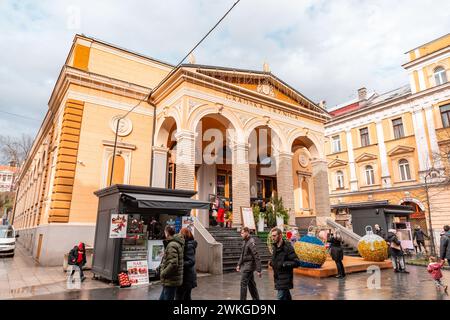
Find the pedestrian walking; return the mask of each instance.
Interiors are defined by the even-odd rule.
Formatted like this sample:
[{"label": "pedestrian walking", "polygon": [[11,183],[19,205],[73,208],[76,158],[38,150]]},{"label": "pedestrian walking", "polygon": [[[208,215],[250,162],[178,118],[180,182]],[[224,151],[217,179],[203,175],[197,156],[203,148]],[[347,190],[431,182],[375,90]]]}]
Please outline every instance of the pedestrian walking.
[{"label": "pedestrian walking", "polygon": [[427,269],[427,270],[431,275],[434,280],[437,289],[439,290],[443,288],[445,293],[447,293],[448,286],[443,283],[442,279],[443,275],[441,270],[444,265],[445,261],[446,260],[437,261],[439,260],[435,257],[431,256],[429,258],[429,263]]},{"label": "pedestrian walking", "polygon": [[440,239],[440,259],[443,260],[447,259],[447,261],[450,265],[450,227],[449,225],[445,225],[443,229],[444,229]]},{"label": "pedestrian walking", "polygon": [[395,272],[408,273],[409,273],[406,269],[406,265],[403,251],[400,240],[399,240],[395,229],[390,229],[388,232],[387,239],[388,244],[389,242],[389,251],[394,269]]},{"label": "pedestrian walking", "polygon": [[345,269],[343,264],[342,261],[344,257],[344,254],[342,246],[342,238],[340,234],[338,233],[334,234],[330,233],[328,241],[330,244],[330,254],[332,258],[335,262],[338,272],[338,275],[336,275],[336,278],[345,278],[346,274],[345,273]]},{"label": "pedestrian walking", "polygon": [[259,300],[259,296],[254,277],[254,272],[256,271],[258,276],[261,277],[261,261],[258,253],[256,244],[254,238],[250,235],[250,231],[248,227],[244,227],[241,231],[241,236],[243,240],[241,253],[239,261],[235,271],[241,272],[241,279],[240,300],[247,300],[247,288],[249,290],[253,300]]},{"label": "pedestrian walking", "polygon": [[383,238],[384,240],[386,236],[383,229],[377,224],[375,224],[374,227],[374,233],[379,236]]},{"label": "pedestrian walking", "polygon": [[[413,241],[415,240],[417,244],[416,251],[417,254],[420,249],[421,254],[422,252],[422,247],[423,247],[426,254],[428,253],[426,248],[425,245],[425,238],[429,240],[429,236],[424,233],[419,225],[416,225],[413,236]],[[418,247],[418,251],[417,249]]]},{"label": "pedestrian walking", "polygon": [[[86,263],[86,259],[85,244],[81,241],[77,246],[73,246],[75,247],[69,252],[68,263],[69,265],[78,267],[80,275],[80,280],[83,281],[86,279],[83,272],[83,267]],[[77,269],[73,268],[72,269],[70,277],[72,277],[74,277],[73,276],[76,270]],[[72,282],[73,281],[75,280],[72,278]]]},{"label": "pedestrian walking", "polygon": [[166,239],[163,241],[165,250],[163,258],[160,267],[160,278],[163,289],[160,296],[160,300],[174,300],[177,287],[181,286],[183,282],[183,264],[184,246],[185,242],[184,237],[179,234],[175,234],[175,228],[171,225],[167,225],[164,230]]},{"label": "pedestrian walking", "polygon": [[293,269],[299,266],[300,262],[290,241],[283,240],[282,231],[278,228],[274,228],[271,230],[272,248],[272,257],[270,262],[269,260],[269,265],[273,268],[275,289],[278,290],[277,297],[278,300],[292,300],[290,291],[293,287]]},{"label": "pedestrian walking", "polygon": [[182,285],[176,289],[176,300],[192,300],[191,293],[193,288],[197,287],[197,276],[195,266],[195,255],[197,246],[197,242],[194,238],[191,231],[187,228],[181,228],[180,233],[184,238],[185,242],[184,246],[183,263],[183,278]]}]

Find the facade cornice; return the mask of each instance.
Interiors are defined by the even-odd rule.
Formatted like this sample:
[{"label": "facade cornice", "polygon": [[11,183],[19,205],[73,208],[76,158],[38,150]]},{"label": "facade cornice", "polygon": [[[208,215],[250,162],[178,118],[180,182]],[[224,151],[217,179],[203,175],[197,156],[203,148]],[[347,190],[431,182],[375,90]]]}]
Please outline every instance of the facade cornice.
[{"label": "facade cornice", "polygon": [[206,75],[186,69],[178,69],[174,73],[152,92],[152,101],[154,104],[158,104],[163,100],[178,86],[184,81],[206,87],[221,92],[268,105],[279,109],[284,110],[324,123],[331,118],[327,112],[318,112],[307,108],[307,107],[297,105],[274,98],[246,88]]},{"label": "facade cornice", "polygon": [[428,65],[449,57],[450,55],[450,46],[449,46],[430,54],[409,62],[402,65],[402,67],[411,72],[422,68],[426,65]]},{"label": "facade cornice", "polygon": [[368,124],[376,121],[376,119],[383,119],[399,115],[408,112],[416,112],[422,110],[428,106],[440,101],[444,101],[450,99],[450,82],[446,83],[446,84],[428,89],[408,96],[392,102],[381,104],[377,106],[375,105],[357,112],[348,115],[342,116],[325,124],[325,132],[326,136],[347,130],[348,128],[352,128]]}]

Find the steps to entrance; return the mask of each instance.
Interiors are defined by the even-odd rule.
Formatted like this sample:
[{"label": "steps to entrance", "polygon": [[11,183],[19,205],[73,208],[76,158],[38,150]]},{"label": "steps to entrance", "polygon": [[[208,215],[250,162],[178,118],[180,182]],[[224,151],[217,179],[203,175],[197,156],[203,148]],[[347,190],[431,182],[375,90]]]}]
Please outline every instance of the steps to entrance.
[{"label": "steps to entrance", "polygon": [[[242,245],[242,239],[239,233],[236,228],[231,228],[211,227],[207,229],[217,242],[223,243],[223,273],[236,271],[235,270],[240,257]],[[257,236],[253,236],[257,245],[257,249],[260,257],[263,268],[267,268],[268,261],[271,259],[271,255],[267,247],[266,243],[262,241]]]}]

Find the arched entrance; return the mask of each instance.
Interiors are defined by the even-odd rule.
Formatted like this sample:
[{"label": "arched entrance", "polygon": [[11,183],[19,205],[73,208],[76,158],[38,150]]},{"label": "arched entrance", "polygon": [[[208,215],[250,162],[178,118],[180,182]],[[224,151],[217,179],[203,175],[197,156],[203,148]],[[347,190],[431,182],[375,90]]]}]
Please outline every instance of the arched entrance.
[{"label": "arched entrance", "polygon": [[418,200],[416,199],[405,199],[400,202],[401,205],[405,205],[410,206],[414,209],[414,213],[409,216],[409,221],[411,225],[411,228],[413,231],[416,226],[420,226],[423,231],[427,234],[428,234],[427,230],[427,224],[424,205]]}]

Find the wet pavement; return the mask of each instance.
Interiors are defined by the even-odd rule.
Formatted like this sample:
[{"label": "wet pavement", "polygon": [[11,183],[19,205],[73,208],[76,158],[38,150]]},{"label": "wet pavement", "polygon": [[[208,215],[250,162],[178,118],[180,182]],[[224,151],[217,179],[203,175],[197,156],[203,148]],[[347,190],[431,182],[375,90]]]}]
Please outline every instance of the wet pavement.
[{"label": "wet pavement", "polygon": [[[409,266],[410,274],[395,273],[391,270],[382,270],[380,277],[380,289],[369,289],[367,284],[370,274],[366,273],[349,274],[345,280],[332,278],[320,279],[301,276],[295,276],[294,283],[294,288],[291,292],[294,300],[450,300],[448,295],[436,289],[433,281],[424,267]],[[69,300],[73,299],[90,300],[114,300],[119,299],[154,300],[159,298],[161,287],[158,283],[139,287],[125,288],[121,289],[117,287],[105,289],[81,290],[66,291],[62,293],[36,296],[31,299]],[[239,299],[240,277],[239,273],[230,273],[218,276],[207,276],[198,278],[198,287],[193,290],[192,295],[193,300],[230,300]],[[261,299],[271,300],[276,298],[273,282],[273,275],[271,271],[264,271],[262,277],[256,280]],[[449,284],[450,278],[450,271],[444,271],[444,281]]]},{"label": "wet pavement", "polygon": [[[31,255],[24,247],[17,245],[14,258],[6,257],[0,257],[0,299],[23,298],[31,297],[48,294],[64,292],[68,290],[66,284],[67,278],[66,274],[63,270],[62,266],[56,267],[44,267],[35,262]],[[92,280],[92,273],[89,271],[85,271],[86,279],[81,285],[82,290],[101,288],[111,288],[112,286],[103,282]]]},{"label": "wet pavement", "polygon": [[[87,278],[81,285],[81,289],[68,289],[66,283],[66,274],[61,267],[42,267],[37,264],[25,249],[18,246],[15,258],[0,258],[0,299],[69,300],[155,300],[159,298],[162,286],[158,283],[128,288],[120,288],[106,282],[92,279],[92,273],[88,271],[84,272]],[[380,271],[380,289],[368,289],[368,283],[374,277],[365,272],[350,274],[343,280],[332,278],[321,279],[295,275],[294,280],[294,287],[291,291],[294,300],[450,300],[449,296],[435,288],[434,282],[423,266],[408,266],[409,274],[394,273],[391,269]],[[198,287],[193,290],[192,298],[196,300],[230,300],[239,299],[240,281],[240,274],[235,272],[217,276],[201,274],[198,279]],[[276,298],[273,281],[273,273],[269,270],[264,270],[261,278],[255,278],[261,299],[271,300]],[[444,282],[450,285],[450,271],[444,270]]]}]

